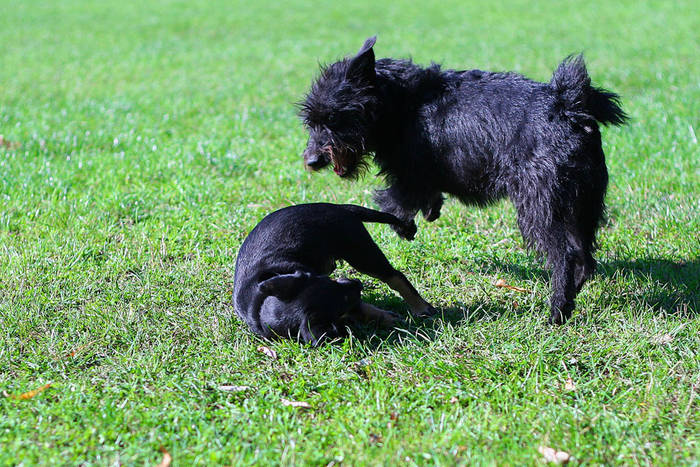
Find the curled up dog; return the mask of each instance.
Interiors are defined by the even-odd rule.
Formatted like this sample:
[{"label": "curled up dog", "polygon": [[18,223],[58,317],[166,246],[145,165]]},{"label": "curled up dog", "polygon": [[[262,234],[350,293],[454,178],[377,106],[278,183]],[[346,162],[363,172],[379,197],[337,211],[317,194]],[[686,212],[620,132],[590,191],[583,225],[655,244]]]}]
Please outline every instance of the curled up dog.
[{"label": "curled up dog", "polygon": [[400,294],[408,304],[413,316],[427,316],[435,313],[434,308],[422,298],[402,273],[393,268],[364,226],[362,222],[375,222],[395,225],[404,222],[392,215],[357,206],[318,203],[292,206],[270,213],[255,227],[244,241],[238,253],[234,281],[233,303],[236,314],[247,323],[254,332],[266,338],[287,337],[314,344],[344,335],[347,324],[354,320],[376,322],[385,327],[391,327],[402,321],[397,314],[383,310],[361,301],[362,284],[358,281],[343,278],[336,280],[327,277],[335,268],[336,261],[342,259],[358,271],[383,281]]},{"label": "curled up dog", "polygon": [[545,255],[552,272],[551,323],[564,323],[573,313],[575,296],[595,269],[596,234],[604,215],[604,197],[609,179],[598,124],[622,125],[626,119],[616,94],[592,85],[581,56],[563,60],[548,83],[535,82],[515,73],[497,73],[478,70],[443,70],[436,64],[423,68],[408,60],[385,58],[376,61],[373,49],[375,38],[368,39],[356,55],[325,67],[301,104],[300,114],[310,134],[303,161],[313,171],[332,164],[337,175],[347,178],[356,177],[366,165],[367,155],[372,155],[389,187],[376,192],[375,200],[382,210],[393,214],[403,221],[392,226],[400,236],[411,240],[416,232],[414,217],[420,211],[428,222],[439,218],[444,192],[469,205],[484,206],[507,196],[516,206],[519,228],[528,245]]}]

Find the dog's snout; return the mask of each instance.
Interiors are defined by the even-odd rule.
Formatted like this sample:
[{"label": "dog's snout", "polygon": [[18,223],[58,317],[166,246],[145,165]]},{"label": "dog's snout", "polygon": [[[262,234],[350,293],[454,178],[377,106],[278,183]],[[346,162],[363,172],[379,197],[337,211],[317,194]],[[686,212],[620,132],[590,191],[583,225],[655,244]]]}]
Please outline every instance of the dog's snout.
[{"label": "dog's snout", "polygon": [[328,165],[329,161],[327,155],[322,152],[314,151],[308,149],[304,153],[304,162],[307,167],[311,169],[316,170],[320,169]]},{"label": "dog's snout", "polygon": [[324,163],[323,159],[317,154],[313,154],[306,157],[305,158],[305,162],[307,166],[313,169],[317,169],[322,167]]}]

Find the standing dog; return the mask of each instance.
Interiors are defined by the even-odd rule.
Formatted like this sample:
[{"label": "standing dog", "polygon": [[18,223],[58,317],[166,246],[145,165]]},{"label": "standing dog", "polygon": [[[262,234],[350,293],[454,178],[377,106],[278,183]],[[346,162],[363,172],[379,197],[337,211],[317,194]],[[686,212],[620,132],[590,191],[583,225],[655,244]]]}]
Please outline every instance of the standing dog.
[{"label": "standing dog", "polygon": [[354,318],[376,321],[385,326],[392,326],[400,321],[399,316],[360,301],[362,285],[359,281],[346,279],[332,280],[328,276],[335,268],[336,260],[342,259],[359,271],[383,281],[400,294],[409,305],[414,316],[434,315],[435,311],[418,293],[402,273],[393,268],[364,227],[363,222],[376,222],[396,225],[404,222],[392,215],[358,206],[317,203],[292,206],[270,213],[253,229],[240,247],[236,263],[233,298],[234,310],[256,333],[266,338],[281,337],[296,338],[315,345],[324,339],[338,337],[344,333],[346,320]]},{"label": "standing dog", "polygon": [[315,171],[331,163],[339,177],[356,177],[366,165],[365,156],[371,153],[390,187],[376,192],[375,200],[383,211],[391,213],[405,222],[393,226],[399,235],[410,240],[417,230],[413,219],[420,210],[427,221],[438,219],[445,192],[468,204],[484,206],[504,197],[510,198],[517,210],[519,228],[528,245],[545,254],[552,271],[551,323],[564,323],[572,314],[575,296],[597,267],[592,254],[596,245],[596,232],[604,215],[604,200],[608,179],[598,123],[620,125],[628,118],[620,107],[618,95],[592,86],[581,56],[562,61],[549,83],[536,82],[514,73],[443,70],[437,65],[424,68],[409,61],[387,58],[374,61],[374,37],[367,40],[357,55],[325,67],[300,106],[300,114],[310,134],[304,157],[307,166]]}]

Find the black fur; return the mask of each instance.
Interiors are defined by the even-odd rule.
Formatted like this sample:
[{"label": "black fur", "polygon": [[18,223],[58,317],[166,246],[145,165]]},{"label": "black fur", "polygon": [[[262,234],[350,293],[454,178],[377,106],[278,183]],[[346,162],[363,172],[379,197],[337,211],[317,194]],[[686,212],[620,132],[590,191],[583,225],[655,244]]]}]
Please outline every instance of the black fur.
[{"label": "black fur", "polygon": [[[346,319],[362,314],[368,308],[360,300],[361,283],[356,280],[341,279],[332,281],[328,276],[335,268],[336,260],[343,259],[359,271],[385,281],[396,280],[422,301],[403,274],[393,268],[371,237],[362,223],[367,222],[398,224],[402,222],[393,215],[357,206],[319,203],[290,206],[267,215],[250,233],[240,248],[236,263],[233,298],[234,310],[250,327],[254,332],[266,338],[289,337],[315,344],[324,339],[338,337],[345,333]],[[393,314],[368,306],[375,313],[371,318],[392,319]],[[434,310],[426,303],[427,307],[418,311],[428,314]]]},{"label": "black fur", "polygon": [[429,222],[438,218],[445,192],[466,203],[482,206],[508,196],[517,207],[519,227],[528,245],[545,254],[552,271],[551,323],[563,323],[570,317],[577,292],[595,270],[595,236],[604,214],[604,200],[608,179],[598,123],[620,125],[627,120],[616,94],[592,86],[581,56],[565,58],[548,83],[535,82],[515,73],[443,70],[436,64],[423,68],[409,61],[387,58],[375,61],[373,49],[375,38],[368,39],[358,54],[324,68],[299,109],[310,136],[304,155],[305,164],[316,171],[332,162],[338,176],[354,178],[365,164],[365,156],[371,154],[390,187],[375,194],[377,205],[405,221],[393,228],[402,236],[411,240],[415,234],[414,216],[420,211]]}]

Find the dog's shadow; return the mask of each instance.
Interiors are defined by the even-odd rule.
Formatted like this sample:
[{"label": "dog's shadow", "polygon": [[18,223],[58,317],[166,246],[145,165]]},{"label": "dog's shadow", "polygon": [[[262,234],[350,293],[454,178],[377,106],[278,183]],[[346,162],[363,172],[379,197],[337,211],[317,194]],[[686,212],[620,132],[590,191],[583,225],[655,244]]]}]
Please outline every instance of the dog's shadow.
[{"label": "dog's shadow", "polygon": [[[696,315],[700,301],[700,258],[676,261],[658,258],[641,258],[632,260],[618,259],[599,262],[596,276],[608,281],[629,280],[644,286],[635,289],[635,296],[643,301],[653,309],[664,314],[674,314],[681,312]],[[506,274],[521,280],[536,280],[549,281],[550,274],[539,266],[527,267],[512,263],[504,263],[495,261],[481,267],[481,273]]]},{"label": "dog's shadow", "polygon": [[437,314],[427,318],[411,318],[408,314],[408,309],[401,299],[392,295],[370,294],[367,301],[380,308],[396,312],[406,317],[406,321],[395,329],[384,329],[378,328],[371,323],[355,324],[350,330],[354,338],[363,343],[366,348],[371,350],[384,346],[396,345],[406,341],[424,341],[428,342],[436,340],[443,334],[445,326],[460,327],[483,321],[489,321],[498,319],[506,313],[513,313],[512,309],[508,310],[497,301],[466,304],[462,302],[457,302],[452,306],[437,308]]},{"label": "dog's shadow", "polygon": [[652,287],[641,287],[641,295],[644,302],[660,313],[669,314],[685,313],[690,316],[696,316],[700,302],[700,257],[689,260],[674,261],[666,259],[652,258],[643,258],[634,260],[615,260],[603,262],[599,265],[599,273],[608,280],[615,281],[621,276],[633,276],[636,282],[648,284]]},{"label": "dog's shadow", "polygon": [[[677,261],[655,258],[643,258],[632,260],[612,260],[599,262],[596,275],[606,281],[631,280],[643,286],[635,288],[634,300],[641,300],[652,309],[663,315],[676,315],[680,313],[690,318],[696,316],[700,303],[700,258]],[[390,344],[401,340],[407,335],[426,340],[437,339],[446,323],[456,327],[472,324],[480,321],[498,319],[506,313],[514,313],[495,300],[488,303],[468,304],[459,302],[452,306],[440,309],[434,318],[419,320],[409,320],[405,329],[389,331],[376,329],[370,325],[362,325],[353,329],[353,336],[370,346]],[[538,266],[522,266],[516,263],[492,262],[482,266],[480,273],[506,275],[522,280],[541,280],[548,283],[550,276],[546,270]],[[371,292],[368,297],[371,303],[381,308],[400,312],[406,307],[398,297]]]}]

